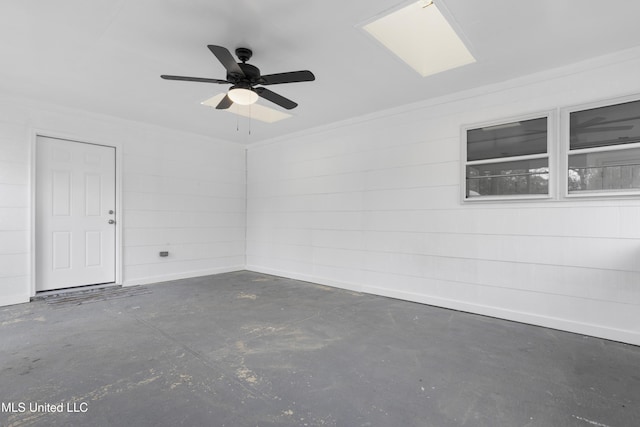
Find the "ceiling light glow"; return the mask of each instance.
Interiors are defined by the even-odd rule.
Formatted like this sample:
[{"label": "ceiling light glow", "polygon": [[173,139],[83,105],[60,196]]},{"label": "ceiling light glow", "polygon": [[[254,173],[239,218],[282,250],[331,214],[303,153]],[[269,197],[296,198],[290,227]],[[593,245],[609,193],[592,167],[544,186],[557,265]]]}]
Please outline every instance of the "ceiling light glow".
[{"label": "ceiling light glow", "polygon": [[461,39],[434,2],[419,0],[361,26],[365,31],[424,77],[472,63],[476,61]]},{"label": "ceiling light glow", "polygon": [[521,122],[510,122],[512,123],[508,123],[497,125],[480,128],[484,131],[491,131],[509,128],[516,127],[520,126]]},{"label": "ceiling light glow", "polygon": [[[218,110],[261,121],[267,123],[272,123],[292,117],[292,115],[284,112],[255,103],[250,105],[245,105],[233,104],[230,108],[223,110]],[[200,103],[211,108],[215,108],[221,100],[225,97],[226,93],[221,93]]]}]

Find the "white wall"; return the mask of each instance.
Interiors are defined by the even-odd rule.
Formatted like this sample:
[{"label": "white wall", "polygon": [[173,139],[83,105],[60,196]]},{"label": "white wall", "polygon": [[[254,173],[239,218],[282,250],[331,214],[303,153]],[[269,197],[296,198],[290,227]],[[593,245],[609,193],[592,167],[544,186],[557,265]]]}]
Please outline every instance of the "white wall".
[{"label": "white wall", "polygon": [[[196,137],[187,137],[176,134],[165,136],[152,133],[134,143],[126,143],[124,151],[124,205],[125,217],[124,248],[124,284],[148,283],[176,278],[190,277],[244,269],[245,260],[245,217],[246,195],[245,148],[240,145]],[[169,258],[159,258],[158,251],[169,251]]]},{"label": "white wall", "polygon": [[30,243],[29,229],[30,221],[29,209],[30,205],[29,185],[29,141],[26,126],[6,120],[6,116],[0,111],[0,305],[22,302],[28,299],[27,293],[30,288],[30,265],[29,261]]},{"label": "white wall", "polygon": [[[243,269],[245,260],[245,148],[240,145],[156,127],[20,100],[4,98],[0,103],[0,306],[27,301],[33,295],[32,222],[31,218],[33,206],[31,183],[34,153],[33,141],[35,132],[50,136],[63,136],[80,141],[119,146],[123,209],[118,218],[123,229],[122,281],[125,286]],[[168,258],[158,257],[159,250],[171,252]]]},{"label": "white wall", "polygon": [[640,344],[640,196],[624,199],[562,200],[512,203],[461,203],[460,131],[463,124],[494,120],[640,92],[640,51],[629,51],[558,70],[422,103],[249,147],[247,269],[362,291]]}]

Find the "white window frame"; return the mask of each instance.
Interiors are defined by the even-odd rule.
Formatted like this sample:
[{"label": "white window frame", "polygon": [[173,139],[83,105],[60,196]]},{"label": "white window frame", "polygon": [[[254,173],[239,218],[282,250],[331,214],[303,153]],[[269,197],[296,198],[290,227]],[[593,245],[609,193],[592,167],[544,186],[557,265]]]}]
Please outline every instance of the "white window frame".
[{"label": "white window frame", "polygon": [[[554,199],[556,194],[556,172],[557,168],[556,161],[556,148],[557,128],[556,124],[557,110],[554,109],[525,114],[497,120],[487,121],[464,125],[461,128],[461,162],[460,191],[462,203],[502,202],[519,201],[536,201]],[[467,181],[466,176],[467,166],[486,164],[504,163],[524,160],[541,159],[548,159],[549,178],[548,189],[548,194],[530,194],[485,196],[467,197],[466,192]],[[545,154],[540,154],[495,158],[471,161],[467,161],[467,131],[475,129],[503,125],[516,122],[536,119],[547,118],[547,150]]]},{"label": "white window frame", "polygon": [[621,104],[629,102],[640,101],[640,94],[636,94],[627,96],[591,102],[563,108],[560,111],[561,125],[560,134],[561,132],[562,145],[560,158],[561,176],[561,186],[563,198],[568,199],[601,198],[627,198],[640,195],[640,188],[636,189],[612,190],[588,190],[570,193],[569,190],[569,170],[568,166],[570,153],[581,154],[586,154],[600,152],[611,152],[635,149],[640,149],[640,143],[631,143],[573,150],[570,149],[570,117],[571,113],[585,110]]}]

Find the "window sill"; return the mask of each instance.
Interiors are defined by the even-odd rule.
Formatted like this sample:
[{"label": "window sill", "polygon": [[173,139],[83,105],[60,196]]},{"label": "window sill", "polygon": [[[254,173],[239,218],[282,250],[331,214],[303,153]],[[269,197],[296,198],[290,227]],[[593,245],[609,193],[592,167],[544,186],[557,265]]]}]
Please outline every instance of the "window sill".
[{"label": "window sill", "polygon": [[485,202],[490,203],[497,203],[520,202],[548,200],[554,199],[551,195],[546,194],[544,195],[523,195],[505,196],[478,196],[470,198],[463,198],[463,203],[481,203]]},{"label": "window sill", "polygon": [[565,199],[586,199],[590,198],[594,199],[599,198],[622,198],[626,199],[640,196],[640,189],[636,190],[614,190],[604,191],[592,190],[588,191],[588,190],[577,192],[573,192],[565,194]]}]

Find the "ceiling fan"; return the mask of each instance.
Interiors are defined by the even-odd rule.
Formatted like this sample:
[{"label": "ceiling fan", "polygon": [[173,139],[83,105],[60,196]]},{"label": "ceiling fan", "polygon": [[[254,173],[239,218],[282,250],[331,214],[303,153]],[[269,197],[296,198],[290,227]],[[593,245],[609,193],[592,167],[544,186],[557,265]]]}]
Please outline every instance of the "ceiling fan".
[{"label": "ceiling fan", "polygon": [[258,68],[245,62],[252,57],[252,51],[247,48],[238,48],[234,51],[241,62],[237,63],[227,48],[221,46],[207,45],[209,49],[226,69],[227,73],[225,80],[208,78],[190,77],[170,75],[161,75],[162,79],[172,80],[189,81],[232,85],[225,97],[217,104],[216,109],[227,109],[235,103],[242,105],[249,105],[254,103],[261,97],[286,109],[294,109],[298,104],[262,86],[289,83],[311,81],[315,80],[314,74],[306,70],[265,75],[261,75]]},{"label": "ceiling fan", "polygon": [[628,130],[632,129],[635,125],[607,126],[612,123],[626,122],[628,121],[637,119],[638,117],[625,118],[616,120],[612,119],[608,120],[604,117],[599,116],[587,120],[581,123],[572,123],[572,128],[573,132],[578,133],[596,132],[615,131]]}]

